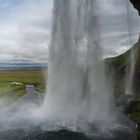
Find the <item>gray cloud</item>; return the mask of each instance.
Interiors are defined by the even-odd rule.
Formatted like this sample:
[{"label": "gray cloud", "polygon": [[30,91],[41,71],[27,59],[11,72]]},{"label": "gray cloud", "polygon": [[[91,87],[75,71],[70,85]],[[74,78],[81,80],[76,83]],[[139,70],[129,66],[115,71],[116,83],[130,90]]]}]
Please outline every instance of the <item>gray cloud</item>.
[{"label": "gray cloud", "polygon": [[[38,61],[44,62],[47,58],[47,55],[50,37],[51,26],[52,10],[52,0],[46,0],[48,1],[43,0],[37,1],[38,0],[33,1],[31,0],[28,6],[27,5],[19,11],[15,14],[9,19],[8,23],[0,23],[0,29],[2,29],[0,33],[0,61],[7,60],[11,59],[11,61],[15,60],[16,58],[21,60],[24,59],[28,59],[35,62]],[[12,22],[10,21],[11,19],[12,17]],[[42,57],[43,58],[45,59],[43,61]]]},{"label": "gray cloud", "polygon": [[124,52],[130,48],[131,47],[137,42],[140,31],[140,18],[137,12],[128,0],[100,0],[103,2],[99,3],[99,11],[98,11],[100,16],[101,34],[101,43],[103,47],[103,51],[104,57],[116,56]]},{"label": "gray cloud", "polygon": [[[23,60],[27,60],[35,62],[42,62],[46,61],[48,52],[48,48],[50,43],[51,21],[52,17],[52,10],[53,0],[25,0],[23,5],[13,10],[14,12],[7,16],[8,18],[0,22],[0,61],[8,60],[16,60],[14,59]],[[117,55],[125,51],[133,45],[138,39],[138,35],[140,32],[140,19],[138,15],[136,10],[128,3],[128,0],[100,0],[98,7],[98,13],[100,14],[101,34],[101,42],[103,49],[104,57],[108,57],[112,56]],[[131,41],[128,39],[130,34]]]}]

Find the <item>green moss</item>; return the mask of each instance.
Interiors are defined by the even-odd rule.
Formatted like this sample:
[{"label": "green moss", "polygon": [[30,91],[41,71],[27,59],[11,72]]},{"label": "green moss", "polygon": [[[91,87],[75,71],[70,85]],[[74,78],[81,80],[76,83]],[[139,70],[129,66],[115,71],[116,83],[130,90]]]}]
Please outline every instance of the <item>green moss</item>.
[{"label": "green moss", "polygon": [[134,122],[139,123],[140,123],[140,112],[133,112],[130,117]]}]

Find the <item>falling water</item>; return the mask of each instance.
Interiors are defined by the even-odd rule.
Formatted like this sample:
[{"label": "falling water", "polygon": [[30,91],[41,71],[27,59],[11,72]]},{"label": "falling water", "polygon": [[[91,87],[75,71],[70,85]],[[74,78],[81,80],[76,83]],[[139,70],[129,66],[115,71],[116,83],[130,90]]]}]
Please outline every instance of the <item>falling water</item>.
[{"label": "falling water", "polygon": [[44,104],[43,108],[46,115],[45,117],[52,122],[56,125],[63,127],[76,129],[81,129],[87,131],[90,129],[88,124],[98,124],[103,131],[107,131],[107,127],[115,127],[116,112],[114,110],[113,97],[111,89],[109,85],[109,78],[106,76],[104,64],[102,58],[102,45],[100,41],[100,29],[101,31],[100,20],[99,5],[98,0],[67,0],[54,0],[54,14],[52,36],[51,44],[50,49],[48,79],[48,84],[47,93]]},{"label": "falling water", "polygon": [[[135,44],[131,49],[130,51],[129,62],[129,63],[126,70],[125,86],[125,94],[128,95],[132,96],[134,95],[133,84],[133,80],[135,69],[136,60],[137,56],[137,50],[138,46],[137,48]],[[133,25],[133,21],[132,17],[134,16],[130,15],[130,11],[131,11],[129,2],[127,1],[126,1],[127,17],[127,23],[128,31],[129,43],[132,44],[134,43],[132,43],[133,41],[132,36],[131,34],[133,33],[131,26]]]},{"label": "falling water", "polygon": [[133,81],[135,69],[136,59],[137,54],[137,50],[135,47],[131,49],[130,54],[130,60],[129,65],[127,69],[126,76],[126,80],[125,91],[126,95],[134,95],[133,86]]},{"label": "falling water", "polygon": [[[48,130],[52,132],[54,130],[67,129],[73,131],[84,132],[87,134],[91,134],[96,139],[110,139],[114,140],[117,139],[122,140],[126,139],[135,140],[133,131],[134,125],[115,108],[112,92],[112,88],[109,76],[108,74],[107,76],[103,58],[105,54],[105,47],[108,45],[113,46],[112,42],[117,38],[117,40],[114,44],[115,45],[120,38],[116,37],[126,35],[122,33],[117,34],[119,29],[125,28],[124,18],[115,12],[114,13],[115,17],[121,17],[123,25],[119,27],[106,17],[102,18],[105,15],[101,15],[104,11],[108,11],[108,7],[101,12],[100,12],[107,0],[102,0],[103,4],[102,6],[99,0],[54,0],[53,23],[51,42],[49,53],[49,63],[47,92],[44,103],[41,107],[33,103],[29,103],[25,102],[29,96],[27,95],[13,104],[0,109],[0,136],[4,137],[2,132],[6,132],[11,140],[11,134],[8,130],[12,130],[14,134],[19,135],[18,130],[22,129],[25,139],[28,138],[28,132],[36,136],[36,127],[39,132],[37,135],[40,135],[43,131],[47,135]],[[135,63],[135,51],[131,53],[130,76],[130,81],[132,80]],[[113,37],[107,36],[108,40],[105,40],[108,31],[113,28],[117,29],[117,33],[115,32]],[[114,5],[118,3],[121,4],[122,0],[116,2],[116,0],[109,0]],[[126,36],[125,39],[118,44],[122,47],[120,44],[126,43]],[[114,17],[111,14],[110,17]],[[40,137],[42,140],[42,135]]]}]

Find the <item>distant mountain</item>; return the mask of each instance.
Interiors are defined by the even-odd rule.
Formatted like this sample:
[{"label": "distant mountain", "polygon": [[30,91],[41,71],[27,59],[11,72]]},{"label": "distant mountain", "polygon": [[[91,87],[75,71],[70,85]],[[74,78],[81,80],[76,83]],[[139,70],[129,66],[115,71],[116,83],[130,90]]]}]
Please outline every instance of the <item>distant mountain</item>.
[{"label": "distant mountain", "polygon": [[0,63],[0,70],[17,70],[28,69],[32,69],[30,70],[35,69],[44,69],[48,68],[48,64],[46,63]]}]

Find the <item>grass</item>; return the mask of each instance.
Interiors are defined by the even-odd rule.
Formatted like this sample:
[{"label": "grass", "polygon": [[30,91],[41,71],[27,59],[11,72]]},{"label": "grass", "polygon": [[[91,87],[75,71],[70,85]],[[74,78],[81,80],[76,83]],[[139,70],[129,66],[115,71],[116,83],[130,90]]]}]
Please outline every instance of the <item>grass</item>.
[{"label": "grass", "polygon": [[[16,70],[12,71],[0,71],[0,101],[5,99],[6,100],[13,100],[17,99],[21,96],[25,94],[25,85],[30,84],[34,85],[37,91],[41,92],[45,92],[45,86],[46,84],[44,76],[44,71],[38,70]],[[13,82],[23,83],[21,84],[23,85],[10,84]]]},{"label": "grass", "polygon": [[18,70],[20,71],[0,71],[0,82],[4,83],[7,82],[11,82],[15,81],[23,83],[40,83],[44,82],[44,77],[43,72],[38,70],[39,71],[31,70],[24,70],[26,71],[22,70],[24,71]]}]

